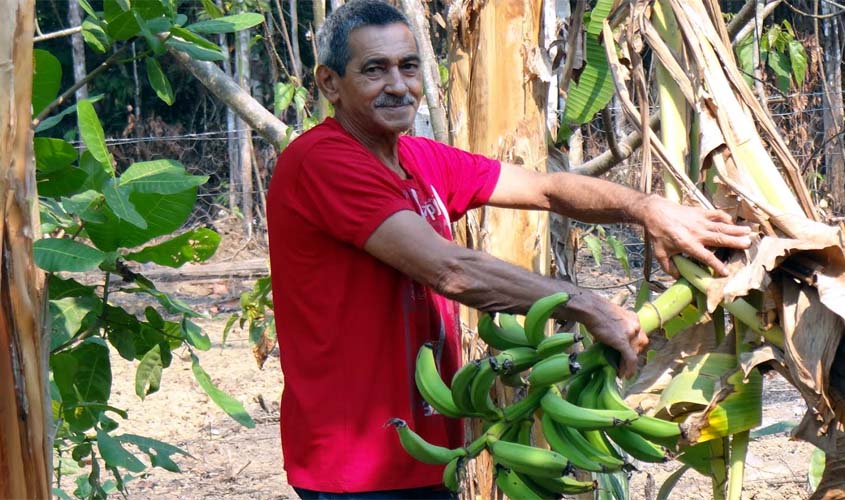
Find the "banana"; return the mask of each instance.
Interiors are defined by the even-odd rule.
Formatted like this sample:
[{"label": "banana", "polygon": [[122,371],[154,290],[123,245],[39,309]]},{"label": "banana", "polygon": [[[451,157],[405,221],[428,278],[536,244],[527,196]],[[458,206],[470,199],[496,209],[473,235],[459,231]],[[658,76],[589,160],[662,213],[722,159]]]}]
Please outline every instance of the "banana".
[{"label": "banana", "polygon": [[530,387],[536,387],[548,386],[563,381],[571,375],[580,370],[580,365],[574,361],[575,354],[560,353],[549,357],[535,364],[532,369],[527,378]]},{"label": "banana", "polygon": [[633,411],[600,410],[585,408],[572,403],[549,391],[542,399],[541,404],[543,410],[549,414],[551,418],[563,425],[572,427],[582,430],[598,430],[614,426],[627,425],[639,416]]},{"label": "banana", "polygon": [[616,410],[634,410],[623,400],[616,381],[616,372],[611,366],[603,366],[600,372],[601,382],[602,386],[598,396],[597,404],[602,408]]},{"label": "banana", "polygon": [[[609,441],[603,432],[598,430],[584,430],[580,432],[588,443],[590,443],[598,456],[609,457],[615,458],[621,462],[622,458],[617,451]],[[596,374],[588,385],[579,397],[578,404],[583,407],[594,409],[598,408],[598,396],[607,377],[602,376],[603,371]],[[615,374],[613,382],[615,385]]]},{"label": "banana", "polygon": [[420,393],[432,408],[444,416],[455,418],[459,418],[463,416],[453,401],[450,389],[443,381],[437,369],[432,344],[427,342],[419,349],[416,361],[415,376],[416,385]]},{"label": "banana", "polygon": [[[497,317],[500,327],[505,331],[512,332],[509,334],[515,336],[520,335],[525,336],[525,331],[522,325],[519,323],[514,315],[506,313],[498,313]],[[529,342],[527,345],[532,346]],[[526,341],[527,343],[527,336]]]},{"label": "banana", "polygon": [[552,497],[544,496],[543,493],[537,491],[530,485],[515,471],[497,464],[495,467],[495,478],[497,487],[509,498],[515,500],[545,500]]},{"label": "banana", "polygon": [[529,416],[540,404],[540,402],[548,390],[548,387],[540,387],[528,391],[526,396],[517,402],[510,405],[502,409],[503,419],[508,422],[513,422]]},{"label": "banana", "polygon": [[534,420],[531,418],[527,418],[520,422],[519,426],[519,430],[517,434],[516,442],[523,445],[531,446],[532,436],[532,431]]},{"label": "banana", "polygon": [[479,318],[477,328],[479,336],[488,346],[501,351],[515,347],[526,346],[530,345],[521,326],[507,328],[495,324],[491,315],[487,313],[483,313]]},{"label": "banana", "polygon": [[555,354],[561,353],[576,343],[582,340],[583,337],[580,334],[571,332],[561,332],[545,338],[536,346],[537,353],[541,358],[545,358]]},{"label": "banana", "polygon": [[572,465],[564,456],[554,451],[493,438],[488,440],[488,447],[495,461],[506,467],[518,472],[522,472],[533,476],[558,477],[565,475],[571,471]]},{"label": "banana", "polygon": [[636,459],[644,462],[657,463],[666,462],[668,458],[663,448],[649,441],[629,428],[621,427],[614,428],[605,430],[606,434],[624,451]]},{"label": "banana", "polygon": [[545,326],[546,322],[550,317],[554,310],[569,300],[569,295],[563,292],[559,292],[537,300],[526,313],[524,330],[527,338],[531,345],[536,346],[542,341],[545,335]]},{"label": "banana", "polygon": [[559,494],[568,495],[576,495],[595,491],[598,487],[597,481],[581,481],[567,476],[563,476],[559,478],[553,478],[531,477],[530,480],[538,486],[548,491]]},{"label": "banana", "polygon": [[591,380],[594,372],[586,371],[582,368],[577,373],[566,380],[564,387],[566,399],[573,403],[577,401],[577,396],[581,393]]},{"label": "banana", "polygon": [[[574,467],[585,471],[596,472],[607,472],[618,470],[608,466],[592,458],[580,447],[576,445],[570,437],[571,434],[577,434],[577,431],[557,424],[546,412],[541,418],[541,424],[544,436],[551,449],[566,457]],[[583,438],[579,433],[579,437]]]},{"label": "banana", "polygon": [[472,413],[472,409],[470,395],[470,389],[473,379],[481,369],[482,360],[472,360],[460,368],[455,374],[452,379],[451,386],[451,395],[457,409],[464,414],[468,415]]},{"label": "banana", "polygon": [[407,453],[416,459],[424,463],[440,465],[449,463],[452,459],[467,456],[467,450],[463,448],[452,449],[430,443],[426,441],[418,434],[409,428],[407,424],[404,420],[397,418],[391,418],[388,423],[394,426],[398,433],[400,442]]},{"label": "banana", "polygon": [[473,412],[493,418],[497,418],[501,415],[501,411],[493,402],[490,396],[490,391],[495,381],[499,367],[499,363],[496,357],[489,357],[485,363],[483,360],[479,370],[473,378],[470,390],[470,405]]},{"label": "banana", "polygon": [[684,435],[683,429],[681,424],[646,415],[642,415],[637,420],[637,425],[631,425],[631,430],[650,440],[659,442],[672,448],[676,446],[679,438]]},{"label": "banana", "polygon": [[460,490],[460,485],[463,473],[464,461],[464,457],[456,457],[447,464],[444,470],[442,478],[444,486],[450,491],[456,493]]},{"label": "banana", "polygon": [[501,374],[506,375],[521,372],[533,366],[539,359],[536,350],[530,347],[516,347],[501,352],[496,358]]}]

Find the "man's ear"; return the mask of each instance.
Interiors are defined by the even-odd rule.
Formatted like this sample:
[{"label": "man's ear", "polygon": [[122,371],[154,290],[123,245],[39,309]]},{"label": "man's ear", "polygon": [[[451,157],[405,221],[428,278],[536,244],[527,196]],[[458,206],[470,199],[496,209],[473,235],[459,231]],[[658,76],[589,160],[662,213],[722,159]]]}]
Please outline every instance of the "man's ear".
[{"label": "man's ear", "polygon": [[315,70],[315,77],[317,85],[320,91],[330,103],[336,104],[339,98],[339,83],[340,77],[335,71],[324,65],[318,65]]}]

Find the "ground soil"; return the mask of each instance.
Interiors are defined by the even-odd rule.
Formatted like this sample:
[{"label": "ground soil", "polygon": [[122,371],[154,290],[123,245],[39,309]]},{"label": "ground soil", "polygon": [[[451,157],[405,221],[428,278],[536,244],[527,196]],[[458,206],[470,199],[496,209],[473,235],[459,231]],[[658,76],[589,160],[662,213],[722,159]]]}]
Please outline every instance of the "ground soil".
[{"label": "ground soil", "polygon": [[[234,272],[244,259],[262,256],[261,245],[226,245],[216,262],[231,263],[231,277],[192,278],[158,281],[160,288],[174,294],[210,315],[212,319],[198,321],[214,342],[213,349],[199,354],[202,365],[220,387],[240,400],[256,421],[255,429],[244,428],[226,416],[197,385],[192,374],[188,352],[176,352],[171,367],[164,372],[160,391],[140,401],[134,393],[135,364],[113,356],[113,405],[128,410],[129,419],[120,423],[120,430],[151,437],[175,444],[190,453],[191,457],[176,457],[182,473],[176,474],[157,468],[127,484],[130,499],[274,499],[297,498],[286,480],[280,448],[278,400],[284,383],[277,355],[272,355],[261,370],[257,365],[246,333],[234,328],[224,347],[220,343],[226,318],[236,307],[240,293],[251,288],[253,281]],[[807,443],[792,441],[784,433],[752,440],[748,454],[744,499],[794,500],[808,497],[807,471],[813,447]],[[765,378],[763,425],[800,419],[806,409],[804,403],[796,391],[778,375]],[[627,288],[623,285],[630,280],[610,258],[597,267],[585,254],[579,257],[579,279],[585,285],[599,288],[600,292],[610,296]],[[679,467],[675,461],[665,464],[646,466],[631,475],[631,499],[653,499],[663,480]],[[688,472],[677,485],[670,499],[704,499],[710,497],[710,480],[693,472]]]}]

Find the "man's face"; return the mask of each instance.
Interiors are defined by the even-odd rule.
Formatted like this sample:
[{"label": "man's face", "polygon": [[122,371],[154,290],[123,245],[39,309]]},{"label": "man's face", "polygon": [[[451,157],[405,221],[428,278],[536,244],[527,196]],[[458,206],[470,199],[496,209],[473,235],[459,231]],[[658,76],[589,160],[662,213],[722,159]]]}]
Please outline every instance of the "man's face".
[{"label": "man's face", "polygon": [[400,23],[383,26],[367,26],[353,30],[348,41],[351,58],[347,64],[345,76],[339,79],[336,94],[331,100],[339,114],[363,131],[376,134],[399,134],[411,128],[422,93],[422,83],[419,56],[415,39],[408,27]]}]

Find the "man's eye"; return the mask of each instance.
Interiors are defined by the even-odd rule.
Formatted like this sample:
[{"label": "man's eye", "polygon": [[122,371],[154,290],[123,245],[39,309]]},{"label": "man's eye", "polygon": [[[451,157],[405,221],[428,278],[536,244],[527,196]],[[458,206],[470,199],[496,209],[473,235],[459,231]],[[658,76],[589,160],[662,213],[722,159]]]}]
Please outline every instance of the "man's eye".
[{"label": "man's eye", "polygon": [[380,73],[382,69],[378,66],[368,66],[370,67],[365,67],[363,72],[366,74],[371,75]]},{"label": "man's eye", "polygon": [[401,67],[403,71],[407,71],[411,72],[415,71],[419,68],[419,64],[417,63],[406,63],[401,66]]}]

